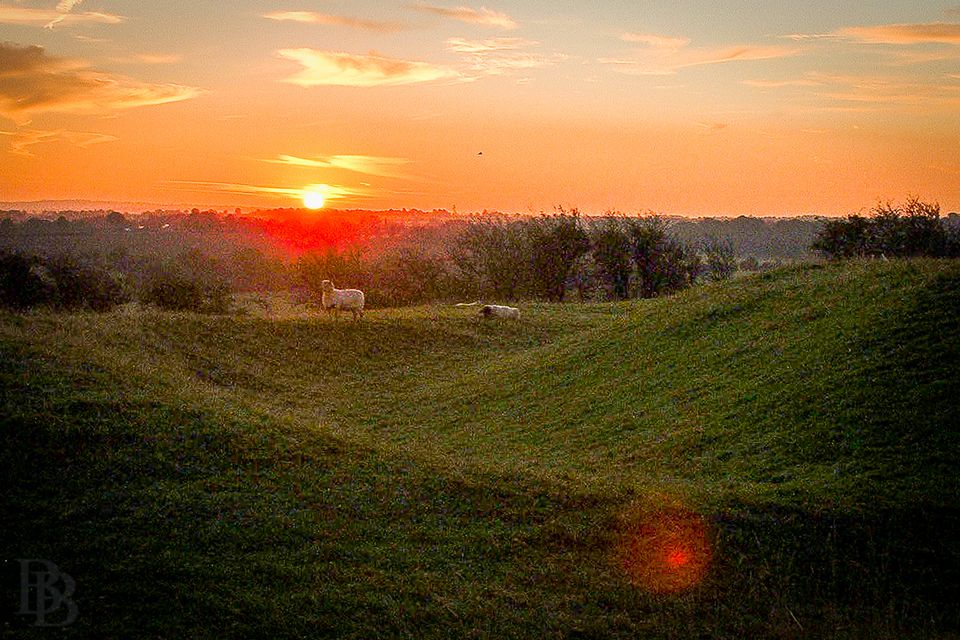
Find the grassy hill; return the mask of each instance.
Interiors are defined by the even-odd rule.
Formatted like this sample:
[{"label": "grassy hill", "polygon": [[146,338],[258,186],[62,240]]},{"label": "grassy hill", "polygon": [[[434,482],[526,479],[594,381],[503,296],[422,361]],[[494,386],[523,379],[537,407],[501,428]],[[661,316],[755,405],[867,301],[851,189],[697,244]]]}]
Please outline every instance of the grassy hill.
[{"label": "grassy hill", "polygon": [[[161,313],[0,315],[0,465],[4,604],[19,602],[16,558],[51,559],[77,581],[78,620],[65,633],[78,637],[358,637],[759,637],[956,637],[960,619],[951,595],[960,584],[960,491],[957,392],[960,370],[960,263],[894,261],[803,266],[688,291],[672,298],[604,305],[528,305],[521,322],[482,322],[463,309],[432,307],[369,313],[361,324],[324,317],[219,317]],[[6,633],[41,633],[22,615],[3,626]]]}]

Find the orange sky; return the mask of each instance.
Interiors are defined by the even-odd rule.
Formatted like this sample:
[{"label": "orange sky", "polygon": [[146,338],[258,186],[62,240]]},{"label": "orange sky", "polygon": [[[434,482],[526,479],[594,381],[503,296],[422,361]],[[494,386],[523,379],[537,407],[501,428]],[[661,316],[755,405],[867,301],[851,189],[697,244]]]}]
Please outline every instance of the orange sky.
[{"label": "orange sky", "polygon": [[548,211],[558,205],[596,213],[611,209],[693,215],[847,214],[911,195],[940,202],[945,211],[960,210],[960,5],[949,2],[870,2],[839,8],[830,3],[772,3],[691,1],[680,8],[666,3],[505,1],[487,5],[329,0],[221,1],[0,0],[0,201],[70,199],[234,206],[298,206],[305,190],[316,189],[335,207]]}]

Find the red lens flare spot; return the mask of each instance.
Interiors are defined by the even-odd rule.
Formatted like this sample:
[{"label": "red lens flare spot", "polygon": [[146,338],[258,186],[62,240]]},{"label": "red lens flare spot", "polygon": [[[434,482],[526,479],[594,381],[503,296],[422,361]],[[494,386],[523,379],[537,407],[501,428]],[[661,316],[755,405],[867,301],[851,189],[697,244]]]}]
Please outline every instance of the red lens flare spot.
[{"label": "red lens flare spot", "polygon": [[691,562],[693,556],[688,549],[682,548],[676,548],[667,551],[666,561],[668,565],[676,569],[679,569]]},{"label": "red lens flare spot", "polygon": [[616,553],[618,562],[632,584],[654,593],[679,593],[695,587],[701,583],[707,574],[712,555],[707,523],[702,516],[683,508],[669,507],[652,509],[636,509],[624,515]]}]

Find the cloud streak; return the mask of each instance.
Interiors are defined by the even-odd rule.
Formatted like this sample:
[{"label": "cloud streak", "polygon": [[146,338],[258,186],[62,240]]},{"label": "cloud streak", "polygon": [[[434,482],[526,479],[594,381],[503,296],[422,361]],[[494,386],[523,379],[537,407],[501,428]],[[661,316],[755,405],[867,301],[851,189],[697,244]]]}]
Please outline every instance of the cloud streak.
[{"label": "cloud streak", "polygon": [[764,89],[799,87],[815,87],[809,95],[814,100],[819,102],[852,104],[872,110],[896,108],[927,111],[953,109],[960,105],[960,86],[944,79],[925,82],[917,78],[892,75],[859,75],[810,72],[801,78],[782,80],[744,80],[742,84]]},{"label": "cloud streak", "polygon": [[666,36],[654,34],[645,34],[628,32],[621,35],[621,40],[632,43],[639,44],[658,49],[670,49],[675,50],[685,47],[690,44],[690,40],[687,38]]},{"label": "cloud streak", "polygon": [[480,40],[471,40],[463,38],[450,38],[446,42],[448,50],[466,57],[467,63],[464,76],[476,79],[485,76],[499,76],[519,71],[552,66],[566,59],[564,55],[557,53],[544,55],[529,50],[540,46],[540,42],[519,38],[499,38]]},{"label": "cloud streak", "polygon": [[735,62],[765,60],[789,57],[798,54],[798,49],[790,47],[746,44],[712,48],[690,47],[687,39],[647,34],[625,34],[622,39],[644,45],[635,49],[630,57],[618,58],[600,58],[599,63],[610,65],[619,72],[634,75],[669,75],[690,67]]},{"label": "cloud streak", "polygon": [[424,62],[395,59],[375,54],[358,55],[343,52],[327,51],[305,48],[279,50],[278,55],[282,58],[299,63],[303,69],[283,81],[304,87],[327,86],[371,87],[380,86],[395,86],[456,79],[461,76],[458,72],[450,68]]},{"label": "cloud streak", "polygon": [[871,44],[916,45],[921,44],[946,44],[960,46],[960,23],[939,23],[903,24],[896,24],[872,26],[852,27],[838,30],[835,35]]},{"label": "cloud streak", "polygon": [[111,60],[116,63],[125,64],[164,65],[175,64],[182,60],[182,56],[178,54],[134,54],[129,56],[113,58]]},{"label": "cloud streak", "polygon": [[422,2],[409,6],[415,10],[480,26],[511,30],[518,28],[519,24],[515,20],[505,13],[488,9],[484,7],[477,9],[463,6],[451,7],[431,5]]},{"label": "cloud streak", "polygon": [[31,146],[44,143],[66,142],[81,148],[85,148],[97,144],[113,142],[119,140],[115,136],[104,134],[85,132],[78,132],[60,129],[48,131],[35,129],[22,128],[12,132],[0,132],[0,135],[10,137],[10,152],[19,155],[32,158],[34,154],[29,150]]},{"label": "cloud streak", "polygon": [[413,161],[405,158],[359,155],[346,155],[320,156],[309,158],[287,155],[281,155],[274,159],[264,160],[271,163],[311,168],[318,168],[341,169],[353,172],[381,177],[411,179],[409,175],[400,169],[408,165]]},{"label": "cloud streak", "polygon": [[263,186],[234,183],[199,181],[169,181],[164,184],[174,190],[195,193],[226,193],[235,195],[266,196],[281,199],[292,199],[301,200],[305,194],[313,192],[323,193],[327,202],[343,199],[358,200],[373,197],[371,191],[367,189],[325,184],[311,184],[301,188]]},{"label": "cloud streak", "polygon": [[21,46],[9,43],[0,43],[0,114],[19,122],[33,114],[46,112],[99,114],[116,110],[185,100],[203,93],[197,88],[174,84],[157,84],[144,82],[123,76],[92,70],[83,61],[48,56],[43,48],[38,46]]},{"label": "cloud streak", "polygon": [[[112,14],[96,12],[69,13],[56,10],[38,9],[13,6],[0,6],[0,24],[6,24],[52,28],[57,24],[97,23],[108,24],[118,24],[124,21],[123,17]],[[79,3],[72,3],[70,9],[74,6]]]},{"label": "cloud streak", "polygon": [[402,23],[396,22],[367,20],[359,18],[308,11],[275,11],[263,14],[264,18],[280,22],[294,22],[306,24],[315,24],[327,26],[340,26],[376,32],[383,33],[392,33],[404,30],[407,26]]}]

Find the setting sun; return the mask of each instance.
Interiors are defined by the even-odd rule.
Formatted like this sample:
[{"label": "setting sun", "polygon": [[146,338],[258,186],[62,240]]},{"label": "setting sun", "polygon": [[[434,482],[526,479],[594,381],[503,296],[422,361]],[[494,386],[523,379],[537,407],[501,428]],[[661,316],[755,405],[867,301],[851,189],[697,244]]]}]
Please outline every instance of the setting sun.
[{"label": "setting sun", "polygon": [[308,191],[304,193],[302,198],[304,206],[309,209],[316,210],[322,208],[325,203],[325,199],[324,195],[316,191]]}]

